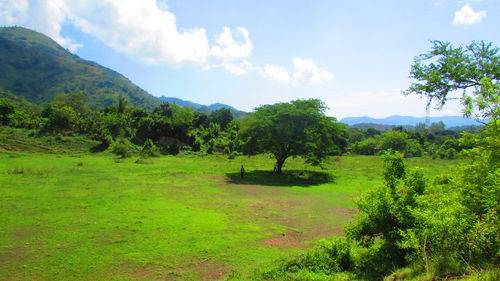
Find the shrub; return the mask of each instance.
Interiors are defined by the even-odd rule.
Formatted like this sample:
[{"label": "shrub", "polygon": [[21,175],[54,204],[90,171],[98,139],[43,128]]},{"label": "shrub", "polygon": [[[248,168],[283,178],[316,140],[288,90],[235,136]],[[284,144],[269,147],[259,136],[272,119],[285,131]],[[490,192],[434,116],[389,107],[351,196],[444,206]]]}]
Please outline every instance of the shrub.
[{"label": "shrub", "polygon": [[239,157],[240,153],[236,151],[234,151],[230,153],[228,157],[228,159],[235,159],[238,155]]},{"label": "shrub", "polygon": [[11,116],[15,111],[15,104],[10,100],[6,98],[0,98],[0,125],[9,125],[9,124],[11,120]]},{"label": "shrub", "polygon": [[[291,259],[287,259],[280,261],[276,267],[261,273],[262,279],[267,280],[352,280],[352,274],[346,273],[353,268],[350,250],[350,243],[344,238],[337,237],[332,240],[321,240],[317,247]],[[343,277],[340,279],[333,279],[334,275],[337,278]]]},{"label": "shrub", "polygon": [[121,157],[122,158],[126,158],[131,156],[132,154],[132,149],[131,144],[129,140],[125,138],[119,138],[115,141],[114,141],[111,148],[113,153]]},{"label": "shrub", "polygon": [[144,144],[141,151],[140,155],[144,158],[153,157],[157,157],[160,155],[160,151],[159,149],[154,143],[151,139],[147,139]]},{"label": "shrub", "polygon": [[368,138],[356,143],[355,143],[353,147],[353,151],[357,154],[364,155],[373,155],[376,153],[378,144],[377,140],[373,138]]},{"label": "shrub", "polygon": [[386,150],[390,149],[402,152],[406,150],[407,146],[408,136],[405,132],[395,131],[388,131],[383,133],[380,137],[380,141],[379,145],[382,150]]},{"label": "shrub", "polygon": [[415,157],[420,157],[423,155],[423,151],[424,152],[422,147],[418,141],[414,139],[409,139],[407,143],[407,147],[406,152],[411,154]]}]

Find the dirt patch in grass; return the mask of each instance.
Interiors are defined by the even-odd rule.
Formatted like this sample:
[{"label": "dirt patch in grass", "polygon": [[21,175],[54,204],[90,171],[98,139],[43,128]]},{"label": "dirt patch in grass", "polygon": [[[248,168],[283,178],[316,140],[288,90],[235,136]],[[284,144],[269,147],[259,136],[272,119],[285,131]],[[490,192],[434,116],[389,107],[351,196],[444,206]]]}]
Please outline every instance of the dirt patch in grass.
[{"label": "dirt patch in grass", "polygon": [[120,265],[113,271],[112,275],[125,276],[134,280],[167,280],[171,281],[178,280],[196,280],[205,281],[220,280],[229,273],[233,269],[228,265],[224,264],[208,258],[207,259],[197,260],[190,262],[185,266],[175,268],[171,267],[154,264],[142,265],[143,266],[126,264]]},{"label": "dirt patch in grass", "polygon": [[4,264],[13,263],[19,262],[23,260],[27,257],[27,249],[24,247],[14,247],[16,248],[9,249],[8,252],[0,252],[0,265]]},{"label": "dirt patch in grass", "polygon": [[343,226],[334,226],[322,225],[309,231],[303,232],[294,231],[290,231],[285,233],[281,233],[265,240],[260,243],[268,246],[282,247],[287,248],[297,248],[312,247],[314,244],[306,244],[306,242],[313,241],[323,238],[327,238],[333,236],[341,236],[345,234]]},{"label": "dirt patch in grass", "polygon": [[220,183],[224,183],[228,180],[224,177],[219,175],[204,175],[204,177],[207,181],[215,183],[215,184]]},{"label": "dirt patch in grass", "polygon": [[346,221],[354,216],[355,211],[353,209],[336,207],[327,209],[315,208],[316,204],[315,200],[305,200],[294,199],[292,200],[271,200],[261,201],[250,206],[250,208],[256,217],[261,218],[282,226],[288,230],[273,236],[260,242],[265,245],[280,247],[308,247],[313,245],[306,243],[333,236],[340,236],[345,234],[342,223],[334,223],[324,218],[336,217],[341,221]]},{"label": "dirt patch in grass", "polygon": [[12,234],[13,238],[14,238],[22,240],[26,240],[30,238],[38,232],[40,232],[30,228],[28,229],[24,229],[17,231]]},{"label": "dirt patch in grass", "polygon": [[258,210],[280,210],[283,208],[288,208],[286,209],[303,206],[307,203],[303,201],[305,200],[296,200],[292,199],[288,200],[284,200],[270,199],[272,200],[267,200],[256,203],[250,206],[251,209]]},{"label": "dirt patch in grass", "polygon": [[305,233],[303,238],[307,241],[312,241],[323,238],[327,238],[333,236],[342,236],[345,234],[344,227],[340,225],[336,226],[321,225],[316,228],[312,229],[312,230]]},{"label": "dirt patch in grass", "polygon": [[194,271],[199,273],[200,279],[203,280],[218,280],[220,279],[228,273],[230,272],[230,268],[224,264],[209,260],[205,260],[207,261],[202,261],[197,264],[194,268]]},{"label": "dirt patch in grass", "polygon": [[272,237],[263,241],[262,240],[262,244],[270,246],[283,247],[295,247],[297,248],[302,247],[303,235],[302,233],[296,232],[288,232],[286,233],[282,233],[278,235]]},{"label": "dirt patch in grass", "polygon": [[150,264],[141,266],[139,265],[121,264],[110,274],[114,275],[131,277],[134,280],[177,280],[168,278],[171,269],[160,265]]},{"label": "dirt patch in grass", "polygon": [[209,259],[203,259],[195,262],[189,266],[177,268],[174,274],[169,275],[171,279],[166,280],[178,280],[183,278],[180,276],[187,275],[189,272],[197,274],[197,280],[206,281],[218,280],[222,278],[226,275],[231,271],[230,267],[222,263]]},{"label": "dirt patch in grass", "polygon": [[343,219],[350,219],[354,217],[357,212],[357,209],[346,208],[338,207],[332,207],[334,208],[329,208],[326,213],[330,215],[330,214],[340,218]]}]

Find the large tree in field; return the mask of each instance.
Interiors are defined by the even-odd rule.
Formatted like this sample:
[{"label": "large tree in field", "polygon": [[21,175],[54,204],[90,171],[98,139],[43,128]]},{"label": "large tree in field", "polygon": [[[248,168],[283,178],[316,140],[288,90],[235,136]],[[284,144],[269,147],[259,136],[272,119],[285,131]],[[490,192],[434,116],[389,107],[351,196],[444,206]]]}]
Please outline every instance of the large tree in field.
[{"label": "large tree in field", "polygon": [[500,58],[498,54],[499,49],[490,43],[481,42],[474,42],[464,47],[454,47],[448,42],[432,41],[433,45],[430,52],[421,55],[415,58],[415,62],[412,67],[410,77],[416,80],[404,94],[417,94],[428,98],[428,107],[432,101],[437,103],[440,109],[455,91],[460,91],[462,95],[461,99],[464,106],[464,115],[468,117],[474,117],[478,119],[489,119],[496,129],[500,111],[499,105],[500,97]]},{"label": "large tree in field", "polygon": [[251,116],[243,120],[239,134],[241,149],[245,154],[270,153],[276,158],[278,173],[281,173],[284,162],[291,156],[304,156],[311,164],[318,164],[329,155],[342,153],[346,145],[346,129],[343,124],[335,122],[335,118],[327,117],[324,112],[327,108],[320,100],[314,99],[307,100],[296,100],[289,103],[280,103],[258,107]]}]

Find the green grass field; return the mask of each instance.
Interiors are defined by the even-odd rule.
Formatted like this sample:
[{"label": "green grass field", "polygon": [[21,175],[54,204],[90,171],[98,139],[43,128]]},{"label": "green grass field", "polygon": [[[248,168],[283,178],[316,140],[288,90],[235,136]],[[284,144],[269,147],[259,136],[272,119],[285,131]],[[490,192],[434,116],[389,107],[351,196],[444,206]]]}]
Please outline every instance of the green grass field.
[{"label": "green grass field", "polygon": [[[289,159],[285,164],[284,171],[293,171],[286,175],[270,175],[274,161],[267,156],[239,157],[231,160],[219,155],[203,156],[165,156],[136,162],[137,158],[116,161],[110,154],[72,154],[10,151],[4,149],[0,154],[0,280],[217,280],[227,278],[248,279],[252,272],[281,257],[293,254],[313,245],[319,239],[343,234],[343,226],[355,213],[352,198],[373,187],[382,184],[382,162],[378,157],[349,156],[333,158],[326,163],[323,170],[305,165],[301,159]],[[429,178],[457,162],[422,158],[406,159],[411,167],[422,167]],[[239,167],[243,164],[247,171],[245,179],[239,179]]]}]

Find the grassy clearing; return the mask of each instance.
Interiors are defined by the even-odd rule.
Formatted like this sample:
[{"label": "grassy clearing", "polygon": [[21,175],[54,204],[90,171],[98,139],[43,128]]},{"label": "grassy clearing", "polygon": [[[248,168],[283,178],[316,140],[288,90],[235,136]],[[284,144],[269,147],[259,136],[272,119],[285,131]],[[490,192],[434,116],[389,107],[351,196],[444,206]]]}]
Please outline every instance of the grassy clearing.
[{"label": "grassy clearing", "polygon": [[43,153],[68,154],[85,153],[94,149],[98,149],[99,142],[91,140],[87,137],[83,136],[68,136],[58,135],[54,136],[48,135],[40,135],[34,130],[20,129],[8,127],[0,127],[0,151],[27,151]]},{"label": "grassy clearing", "polygon": [[[47,154],[4,151],[0,155],[0,280],[215,280],[230,276],[244,279],[255,269],[277,258],[296,253],[321,238],[343,234],[343,225],[353,216],[354,208],[351,198],[381,183],[381,161],[376,157],[351,156],[334,158],[325,164],[324,169],[312,169],[300,159],[290,159],[284,168],[291,173],[280,176],[269,175],[275,161],[267,156],[241,157],[231,160],[223,156],[169,156],[139,161],[135,158],[116,161],[108,154]],[[410,166],[419,166],[431,177],[456,162],[415,158],[407,160]],[[238,172],[241,164],[248,170],[245,179],[241,180]]]}]

